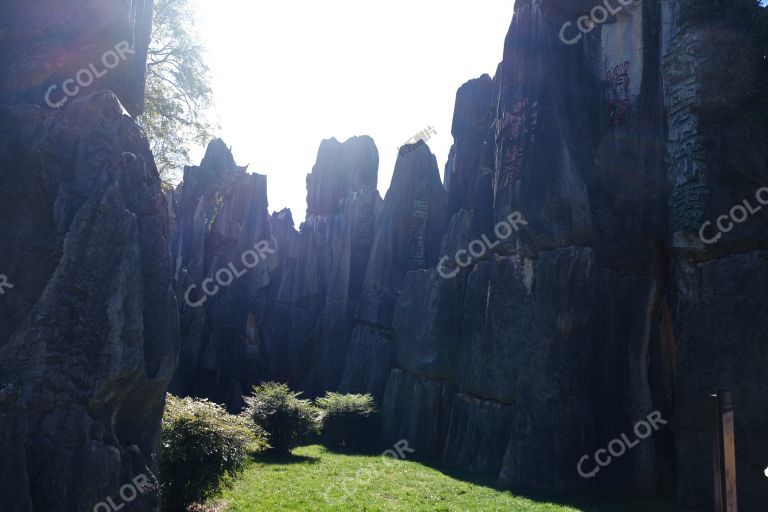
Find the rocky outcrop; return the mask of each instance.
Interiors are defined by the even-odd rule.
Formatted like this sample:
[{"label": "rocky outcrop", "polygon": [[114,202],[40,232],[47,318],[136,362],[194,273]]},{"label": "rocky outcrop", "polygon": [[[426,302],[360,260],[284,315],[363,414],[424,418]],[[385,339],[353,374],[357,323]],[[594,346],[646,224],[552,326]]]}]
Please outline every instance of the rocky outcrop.
[{"label": "rocky outcrop", "polygon": [[[74,511],[90,510],[110,497],[119,504],[118,489],[142,473],[153,483],[165,392],[176,365],[178,338],[177,304],[170,286],[171,266],[168,251],[168,213],[153,158],[143,134],[112,93],[105,92],[78,99],[59,112],[47,112],[35,106],[15,105],[0,108],[0,247],[0,266],[13,286],[0,296],[0,441],[3,508],[14,512],[59,510]],[[157,487],[133,501],[131,510],[156,511]]]},{"label": "rocky outcrop", "polygon": [[[765,218],[759,217],[756,192],[766,176],[765,107],[752,93],[762,79],[755,45],[737,48],[738,19],[729,11],[696,10],[686,2],[650,1],[626,6],[571,44],[558,38],[559,29],[593,7],[591,2],[518,2],[497,75],[471,81],[458,90],[453,131],[455,144],[445,171],[451,219],[441,252],[448,262],[439,269],[408,273],[401,290],[393,325],[397,367],[387,385],[383,407],[385,439],[413,431],[412,425],[423,425],[425,407],[441,423],[424,427],[440,443],[423,445],[432,454],[441,452],[445,461],[465,469],[494,472],[510,488],[561,491],[627,491],[635,493],[677,495],[681,510],[703,510],[711,503],[711,436],[707,411],[708,395],[718,386],[730,387],[738,402],[736,426],[740,505],[751,511],[766,499],[764,451],[765,403],[748,389],[762,389],[758,366],[765,363],[764,326],[756,318],[763,301],[758,297],[745,306],[735,287],[759,296],[753,287],[764,270]],[[631,435],[635,424],[657,410],[667,425],[590,478],[580,477],[576,464],[624,433]],[[506,240],[496,240],[493,225],[517,211],[527,221]],[[491,246],[458,267],[452,257],[483,235]],[[731,213],[734,227],[718,234],[717,217]],[[416,389],[453,390],[453,398]],[[722,69],[739,69],[736,81],[723,76]],[[749,111],[749,102],[763,109],[762,118]]]},{"label": "rocky outcrop", "polygon": [[181,395],[203,396],[239,408],[243,396],[264,372],[266,363],[261,327],[266,310],[267,289],[270,284],[270,272],[276,268],[277,246],[271,235],[267,198],[266,176],[247,173],[245,167],[237,166],[230,151],[220,139],[210,144],[200,167],[185,167],[182,189],[173,193],[179,200],[175,206],[177,223],[174,228],[172,254],[175,265],[174,272],[175,290],[180,299],[181,343],[179,366],[170,390]]},{"label": "rocky outcrop", "polygon": [[439,245],[445,222],[446,195],[441,183],[435,158],[424,143],[405,147],[398,158],[390,187],[385,197],[383,211],[377,227],[371,255],[368,262],[356,319],[359,324],[356,328],[346,362],[341,388],[342,392],[359,392],[372,393],[378,400],[383,396],[385,383],[395,355],[392,337],[392,324],[396,306],[407,272],[427,268],[436,264]]},{"label": "rocky outcrop", "polygon": [[[175,276],[177,293],[190,299],[181,309],[182,349],[180,369],[171,388],[181,393],[209,397],[238,411],[250,386],[263,380],[279,380],[314,395],[338,388],[344,368],[345,357],[354,324],[354,317],[374,236],[374,228],[381,200],[376,189],[379,153],[370,137],[356,137],[342,144],[333,139],[322,142],[313,171],[307,176],[308,208],[306,220],[297,232],[290,210],[267,214],[266,179],[235,165],[231,152],[221,141],[213,141],[200,167],[187,167],[181,190],[172,193],[179,198],[173,253],[176,264]],[[240,265],[245,253],[263,241],[266,256],[242,278],[232,271],[235,278],[226,287],[228,262]]]},{"label": "rocky outcrop", "polygon": [[78,2],[75,9],[68,0],[45,0],[32,3],[19,0],[7,0],[0,5],[0,66],[5,76],[0,86],[0,103],[11,102],[41,105],[45,108],[61,108],[76,98],[102,90],[111,90],[116,94],[125,108],[134,116],[143,111],[147,53],[152,27],[153,0],[87,0]]},{"label": "rocky outcrop", "polygon": [[671,236],[671,313],[676,352],[675,365],[675,437],[678,460],[678,497],[681,505],[692,510],[708,506],[711,483],[710,458],[703,449],[711,440],[707,397],[714,387],[729,388],[734,394],[736,426],[735,436],[740,510],[759,510],[768,498],[768,484],[763,471],[768,464],[768,431],[766,380],[761,374],[767,359],[764,293],[757,288],[766,273],[766,218],[758,197],[768,178],[766,107],[754,90],[766,87],[765,68],[756,64],[755,38],[743,20],[735,19],[733,11],[697,10],[685,3],[664,2],[661,17],[667,22],[661,35],[668,158],[666,169],[670,196],[668,212]]},{"label": "rocky outcrop", "polygon": [[[145,63],[151,28],[152,0],[84,1],[73,8],[70,2],[47,0],[33,3],[7,0],[0,7],[0,163],[0,272],[4,286],[0,291],[0,491],[4,511],[23,512],[56,510],[78,512],[111,503],[135,511],[156,511],[159,499],[155,475],[165,394],[177,362],[178,340],[178,308],[172,289],[167,205],[161,191],[160,180],[147,140],[127,111],[137,115],[143,108]],[[120,496],[120,488],[138,480],[143,492],[127,503]]]}]

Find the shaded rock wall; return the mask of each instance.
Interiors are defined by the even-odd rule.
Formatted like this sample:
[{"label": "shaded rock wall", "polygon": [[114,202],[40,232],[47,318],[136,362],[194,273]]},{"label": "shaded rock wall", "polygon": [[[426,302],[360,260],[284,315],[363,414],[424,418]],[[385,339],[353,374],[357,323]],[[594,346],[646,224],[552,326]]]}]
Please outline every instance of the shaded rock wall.
[{"label": "shaded rock wall", "polygon": [[245,168],[236,166],[230,151],[220,139],[210,144],[200,167],[185,167],[183,186],[167,195],[175,211],[177,222],[173,229],[171,254],[175,263],[174,276],[176,293],[180,299],[181,345],[179,366],[170,390],[174,393],[207,397],[214,401],[239,406],[243,395],[264,371],[264,355],[261,325],[266,308],[266,290],[270,284],[270,273],[276,266],[276,245],[271,235],[267,201],[266,176],[247,173]]},{"label": "shaded rock wall", "polygon": [[[681,3],[646,1],[622,10],[575,45],[564,44],[557,35],[561,26],[593,7],[551,2],[518,2],[493,88],[486,77],[467,83],[458,91],[453,133],[457,141],[445,170],[452,218],[440,254],[452,257],[484,232],[493,240],[493,224],[519,211],[528,223],[508,240],[462,269],[449,262],[444,269],[409,273],[401,290],[394,326],[398,378],[388,383],[384,404],[384,438],[388,444],[421,420],[423,408],[434,408],[436,397],[404,388],[401,382],[417,379],[419,389],[458,389],[449,414],[434,412],[449,428],[429,427],[433,435],[443,435],[443,460],[462,468],[498,472],[501,482],[515,489],[628,491],[645,494],[677,494],[682,510],[706,510],[711,504],[711,450],[707,398],[716,386],[726,386],[737,394],[737,436],[741,506],[753,511],[768,495],[762,470],[766,465],[764,399],[753,394],[763,383],[757,368],[767,355],[764,325],[746,318],[760,316],[761,299],[744,304],[734,286],[751,291],[747,276],[757,280],[764,269],[765,217],[757,217],[708,246],[699,239],[700,226],[754,196],[766,177],[765,116],[747,115],[759,75],[759,55],[738,50],[737,23],[716,12],[711,21],[691,21]],[[669,425],[588,480],[580,477],[575,468],[582,455],[594,453],[657,409]],[[487,147],[493,147],[492,184],[487,184]],[[489,110],[495,112],[481,138],[479,124]],[[724,69],[739,69],[740,77],[730,82]],[[723,61],[730,52],[739,57],[732,63]],[[715,295],[730,303],[714,305]]]},{"label": "shaded rock wall", "polygon": [[[11,286],[0,293],[0,491],[3,509],[15,512],[60,510],[70,512],[89,510],[110,498],[125,507],[118,490],[138,477],[152,486],[125,508],[140,511],[158,510],[156,470],[160,425],[166,391],[178,359],[178,307],[172,290],[167,207],[149,145],[139,127],[126,111],[136,114],[143,109],[145,55],[151,30],[152,0],[63,2],[54,0],[35,2],[5,1],[0,7],[0,162],[0,271]],[[90,84],[62,100],[65,79],[77,80]],[[106,74],[102,58],[108,51],[111,70]]]},{"label": "shaded rock wall", "polygon": [[711,486],[710,457],[701,450],[709,441],[707,394],[717,385],[734,391],[736,426],[737,472],[740,510],[759,510],[768,498],[768,482],[762,472],[768,464],[768,400],[765,393],[766,379],[759,376],[767,361],[764,293],[757,288],[766,272],[766,215],[758,210],[757,191],[765,186],[768,176],[765,106],[754,91],[765,87],[764,67],[756,67],[753,46],[744,23],[732,19],[727,9],[698,11],[686,2],[663,2],[662,18],[665,28],[661,35],[668,158],[666,169],[670,193],[669,218],[671,237],[671,313],[676,347],[675,386],[676,441],[679,464],[679,501],[691,509],[708,506]]},{"label": "shaded rock wall", "polygon": [[31,2],[20,0],[6,0],[0,6],[0,67],[5,74],[0,86],[0,102],[12,101],[59,108],[73,99],[101,90],[111,90],[119,97],[122,104],[132,115],[142,113],[144,101],[145,68],[152,24],[153,0],[49,0]]},{"label": "shaded rock wall", "polygon": [[[322,142],[314,168],[307,178],[308,208],[306,221],[296,231],[290,210],[267,214],[265,179],[255,190],[245,183],[257,177],[236,166],[233,157],[221,140],[212,142],[201,167],[187,167],[183,184],[168,195],[175,221],[172,239],[177,294],[188,299],[181,306],[182,345],[180,367],[172,387],[175,392],[208,397],[238,410],[251,384],[272,379],[286,382],[313,397],[337,389],[371,392],[380,400],[393,363],[392,318],[406,272],[436,265],[445,221],[446,196],[434,156],[422,142],[400,157],[387,198],[382,201],[377,190],[378,150],[370,137],[355,137],[341,144],[333,138]],[[258,240],[267,240],[275,252],[266,262],[226,287],[216,285],[218,272]],[[238,214],[224,215],[237,203]],[[210,294],[202,293],[205,280]],[[221,233],[232,233],[232,241]],[[251,214],[251,223],[242,219]]]},{"label": "shaded rock wall", "polygon": [[[15,287],[0,296],[0,446],[3,453],[1,492],[6,509],[16,511],[88,511],[111,496],[117,499],[119,488],[143,473],[153,482],[165,392],[176,364],[178,344],[177,304],[170,286],[171,264],[168,252],[168,210],[160,189],[160,180],[146,139],[112,93],[105,92],[78,99],[56,114],[26,105],[0,107],[0,241],[0,267]],[[156,488],[133,503],[133,510],[156,510]]]}]

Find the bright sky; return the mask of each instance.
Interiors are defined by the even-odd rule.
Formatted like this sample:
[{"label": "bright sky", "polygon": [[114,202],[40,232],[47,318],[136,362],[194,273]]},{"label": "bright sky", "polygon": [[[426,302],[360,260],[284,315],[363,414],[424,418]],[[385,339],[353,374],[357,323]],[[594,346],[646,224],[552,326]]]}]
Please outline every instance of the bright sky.
[{"label": "bright sky", "polygon": [[[378,189],[383,197],[389,186],[399,146],[430,125],[439,133],[427,143],[438,158],[441,175],[452,143],[451,126],[456,90],[465,82],[486,73],[492,76],[502,56],[504,39],[512,18],[514,0],[389,0],[385,2],[354,0],[281,0],[273,3],[259,0],[200,0],[198,29],[205,42],[222,137],[240,165],[250,164],[249,171],[268,175],[270,211],[290,207],[297,224],[304,219],[306,207],[305,177],[313,166],[321,140],[334,137],[341,141],[356,135],[370,135],[376,142],[380,156]],[[203,153],[202,149],[193,156],[197,165]]]}]

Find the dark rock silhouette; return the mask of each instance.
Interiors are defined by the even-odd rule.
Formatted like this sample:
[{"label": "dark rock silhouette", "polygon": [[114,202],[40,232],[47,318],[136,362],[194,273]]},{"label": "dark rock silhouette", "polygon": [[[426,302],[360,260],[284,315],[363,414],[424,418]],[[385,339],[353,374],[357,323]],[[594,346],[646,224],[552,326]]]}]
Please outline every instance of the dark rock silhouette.
[{"label": "dark rock silhouette", "polygon": [[249,391],[249,383],[257,381],[264,372],[264,354],[261,327],[267,304],[266,299],[271,273],[277,262],[277,246],[271,236],[265,176],[246,173],[246,168],[237,166],[230,151],[220,139],[210,144],[200,167],[185,167],[183,185],[172,194],[179,199],[175,209],[176,223],[171,251],[174,264],[175,291],[180,300],[181,346],[179,365],[170,391],[183,395],[205,396],[216,402],[238,407],[242,404],[242,396]]},{"label": "dark rock silhouette", "polygon": [[[102,92],[74,101],[59,113],[47,112],[32,106],[0,107],[0,219],[0,265],[15,287],[0,297],[0,438],[0,493],[5,511],[62,510],[73,511],[90,510],[110,497],[117,499],[119,488],[143,473],[153,483],[159,439],[159,429],[166,389],[175,368],[178,345],[177,305],[170,286],[171,264],[168,252],[168,218],[159,178],[147,140],[111,92]],[[132,510],[156,510],[157,488],[133,501]]]},{"label": "dark rock silhouette", "polygon": [[0,102],[15,102],[41,105],[47,108],[60,108],[76,98],[102,90],[111,90],[116,94],[127,111],[136,116],[143,111],[147,53],[151,32],[154,0],[86,0],[78,2],[75,9],[69,0],[47,0],[32,2],[20,0],[7,0],[0,4],[0,67],[3,71],[3,79],[0,83]]},{"label": "dark rock silhouette", "polygon": [[[11,0],[0,5],[0,166],[0,267],[13,286],[0,296],[0,509],[16,512],[92,510],[109,499],[125,510],[156,511],[158,502],[156,471],[161,420],[167,387],[178,361],[178,308],[171,286],[168,209],[148,142],[126,109],[133,114],[142,112],[146,53],[151,27],[152,1],[84,1],[73,8],[70,2],[51,0],[31,3]],[[118,490],[136,479],[151,486],[129,503],[123,503]],[[64,80],[71,94],[63,95]]]}]

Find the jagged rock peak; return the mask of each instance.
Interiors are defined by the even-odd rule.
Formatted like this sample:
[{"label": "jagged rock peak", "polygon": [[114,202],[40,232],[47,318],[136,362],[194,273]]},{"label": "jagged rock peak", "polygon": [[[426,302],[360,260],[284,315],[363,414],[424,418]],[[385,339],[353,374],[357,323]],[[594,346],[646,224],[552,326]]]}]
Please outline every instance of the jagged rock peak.
[{"label": "jagged rock peak", "polygon": [[372,138],[368,136],[355,136],[340,144],[335,138],[323,140],[318,151],[316,162],[311,173],[307,175],[307,216],[314,214],[334,214],[340,211],[341,203],[350,192],[375,189],[377,185],[379,160],[378,150]]},{"label": "jagged rock peak", "polygon": [[279,211],[273,212],[271,217],[272,221],[283,224],[287,226],[294,227],[295,223],[290,208],[285,208]]},{"label": "jagged rock peak", "polygon": [[414,144],[405,146],[397,160],[390,188],[386,195],[363,285],[363,295],[358,313],[358,320],[387,328],[391,327],[392,314],[405,274],[409,271],[427,268],[437,263],[437,254],[445,226],[446,192],[442,185],[436,159],[427,145],[422,140]]},{"label": "jagged rock peak", "polygon": [[495,109],[494,100],[496,96],[495,83],[489,75],[485,74],[462,85],[456,96],[452,133],[455,141],[449,164],[450,173],[446,173],[446,186],[449,192],[449,215],[453,215],[470,202],[475,190],[477,179],[484,172],[493,171],[495,164],[494,146],[486,141],[493,140],[492,128],[495,120]]},{"label": "jagged rock peak", "polygon": [[224,172],[243,172],[247,171],[248,166],[237,166],[230,147],[228,147],[222,139],[216,138],[211,141],[208,146],[204,157],[201,163],[200,167],[212,170],[217,173]]}]

